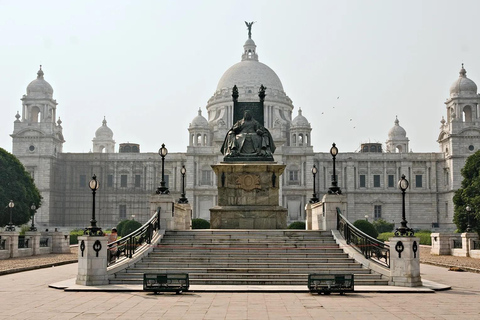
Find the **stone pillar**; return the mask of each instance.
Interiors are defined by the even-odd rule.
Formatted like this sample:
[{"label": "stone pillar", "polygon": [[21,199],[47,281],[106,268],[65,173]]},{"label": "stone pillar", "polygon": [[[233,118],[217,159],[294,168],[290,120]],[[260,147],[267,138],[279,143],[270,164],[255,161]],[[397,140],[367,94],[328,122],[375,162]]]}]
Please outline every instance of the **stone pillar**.
[{"label": "stone pillar", "polygon": [[305,207],[306,215],[306,230],[312,230],[312,203],[307,203]]},{"label": "stone pillar", "polygon": [[463,256],[470,257],[470,251],[472,247],[473,249],[473,240],[478,240],[478,234],[474,233],[466,233],[466,232],[461,234],[462,244],[462,248],[465,252],[465,255]]},{"label": "stone pillar", "polygon": [[174,230],[190,230],[191,228],[191,223],[192,209],[190,204],[185,204],[175,203],[174,208],[175,209],[174,214]]},{"label": "stone pillar", "polygon": [[323,230],[323,215],[324,217],[323,208],[323,204],[322,202],[318,202],[316,203],[310,204],[311,212],[311,229],[309,230]]},{"label": "stone pillar", "polygon": [[321,202],[323,207],[322,220],[322,229],[327,231],[332,230],[337,230],[337,207],[340,208],[342,215],[346,216],[347,200],[345,195],[333,194],[325,194],[323,197]]},{"label": "stone pillar", "polygon": [[432,242],[431,250],[431,254],[440,255],[450,255],[451,253],[451,242],[450,240],[453,234],[431,233],[431,244]]},{"label": "stone pillar", "polygon": [[9,252],[8,256],[5,258],[10,258],[17,257],[19,256],[18,245],[19,232],[13,231],[4,231],[0,233],[1,238],[6,240],[6,242],[5,247],[7,252]]},{"label": "stone pillar", "polygon": [[175,208],[175,202],[173,198],[170,194],[152,194],[150,201],[150,217],[156,212],[159,207],[160,209],[160,229],[167,230],[175,230],[174,212]]},{"label": "stone pillar", "polygon": [[70,253],[70,237],[69,233],[57,231],[53,232],[49,232],[49,235],[52,239],[52,253]]},{"label": "stone pillar", "polygon": [[36,255],[40,254],[40,244],[41,232],[35,231],[26,231],[25,234],[25,238],[30,237],[29,246],[31,247],[32,251],[32,255]]},{"label": "stone pillar", "polygon": [[78,272],[76,280],[76,284],[88,286],[96,286],[108,284],[107,263],[107,237],[99,236],[82,236],[78,238],[79,242],[78,259]]},{"label": "stone pillar", "polygon": [[420,275],[420,258],[419,260],[420,253],[419,238],[415,237],[393,237],[389,239],[390,245],[390,271],[391,277],[389,285],[408,287],[413,287],[422,286],[422,283]]}]

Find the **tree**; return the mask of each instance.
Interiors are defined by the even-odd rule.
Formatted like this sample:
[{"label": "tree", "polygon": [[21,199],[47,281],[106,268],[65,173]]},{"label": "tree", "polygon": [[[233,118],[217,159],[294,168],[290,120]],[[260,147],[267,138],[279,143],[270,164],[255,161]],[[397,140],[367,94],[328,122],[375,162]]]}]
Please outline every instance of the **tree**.
[{"label": "tree", "polygon": [[373,224],[366,220],[358,220],[353,223],[354,226],[366,234],[376,239],[378,237],[378,233]]},{"label": "tree", "polygon": [[[463,178],[461,188],[456,191],[453,198],[454,208],[454,223],[456,224],[458,231],[463,232],[467,229],[467,226],[470,218],[470,224],[472,231],[476,232],[480,234],[480,150],[467,158],[465,165],[461,171]],[[468,206],[472,209],[468,214],[466,208]]]},{"label": "tree", "polygon": [[27,223],[31,218],[32,210],[30,209],[33,203],[38,208],[40,207],[42,198],[29,173],[25,171],[24,167],[17,158],[0,147],[0,226],[4,226],[9,223],[10,217],[10,213],[8,205],[11,199],[14,203],[14,207],[12,213],[12,221],[14,225],[21,225]]}]

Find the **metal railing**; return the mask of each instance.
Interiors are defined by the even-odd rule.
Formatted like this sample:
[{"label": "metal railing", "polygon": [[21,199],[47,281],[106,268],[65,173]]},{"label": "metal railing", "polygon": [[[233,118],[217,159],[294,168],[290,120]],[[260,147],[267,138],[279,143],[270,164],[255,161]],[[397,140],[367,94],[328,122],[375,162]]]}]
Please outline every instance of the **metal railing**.
[{"label": "metal railing", "polygon": [[6,250],[6,239],[2,239],[0,235],[0,250]]},{"label": "metal railing", "polygon": [[18,241],[18,248],[21,249],[29,248],[29,238],[25,238],[25,236],[19,236]]},{"label": "metal railing", "polygon": [[341,213],[340,209],[337,207],[337,229],[343,236],[347,244],[352,246],[357,251],[363,254],[365,258],[369,259],[373,262],[385,267],[390,268],[390,246],[364,233],[348,221]]},{"label": "metal railing", "polygon": [[40,238],[39,245],[41,247],[49,247],[48,242],[49,242],[49,238]]},{"label": "metal railing", "polygon": [[480,241],[478,240],[473,240],[473,248],[471,249],[476,250],[480,250]]},{"label": "metal railing", "polygon": [[453,242],[453,248],[456,249],[461,249],[463,247],[461,238],[460,240],[454,239]]},{"label": "metal railing", "polygon": [[151,218],[151,219],[138,229],[124,237],[114,242],[108,244],[107,247],[109,254],[109,266],[121,261],[125,259],[131,259],[135,253],[138,248],[144,245],[150,245],[155,231],[158,231],[160,228],[160,208],[158,208],[154,215]]}]

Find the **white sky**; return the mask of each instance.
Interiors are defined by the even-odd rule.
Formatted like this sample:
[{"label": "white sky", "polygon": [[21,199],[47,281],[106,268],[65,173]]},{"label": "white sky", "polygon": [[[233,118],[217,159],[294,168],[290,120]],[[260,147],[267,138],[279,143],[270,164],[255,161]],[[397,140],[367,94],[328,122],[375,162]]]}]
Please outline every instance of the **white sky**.
[{"label": "white sky", "polygon": [[143,152],[156,152],[163,142],[171,152],[185,152],[188,144],[188,126],[200,107],[206,117],[206,105],[224,71],[240,60],[247,33],[244,21],[255,21],[252,32],[260,61],[271,67],[280,78],[287,94],[294,102],[296,116],[299,106],[312,125],[312,142],[315,151],[328,152],[332,142],[336,142],[340,151],[356,151],[362,142],[384,142],[397,114],[410,140],[410,147],[415,152],[437,152],[440,121],[445,112],[444,102],[463,62],[469,78],[480,84],[480,48],[478,20],[480,1],[386,1],[306,1],[225,1],[139,1],[6,1],[0,0],[0,146],[11,152],[11,136],[16,112],[21,109],[21,98],[42,63],[46,80],[54,87],[54,99],[58,101],[57,114],[62,119],[65,139],[64,152],[88,152],[92,147],[92,140],[105,115],[117,143],[130,142],[139,143]]}]

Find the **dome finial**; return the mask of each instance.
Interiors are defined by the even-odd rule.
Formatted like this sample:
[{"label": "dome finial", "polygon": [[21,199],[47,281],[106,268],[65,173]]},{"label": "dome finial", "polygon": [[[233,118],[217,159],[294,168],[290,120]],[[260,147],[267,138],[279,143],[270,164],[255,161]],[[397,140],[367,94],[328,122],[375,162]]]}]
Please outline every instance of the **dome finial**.
[{"label": "dome finial", "polygon": [[462,63],[462,67],[459,73],[461,77],[466,77],[466,70],[464,68],[464,63]]},{"label": "dome finial", "polygon": [[198,111],[198,115],[201,116],[202,114],[201,107],[199,107]]},{"label": "dome finial", "polygon": [[43,79],[44,73],[42,69],[42,65],[40,65],[39,71],[37,73],[37,78],[41,79],[39,78]]},{"label": "dome finial", "polygon": [[397,114],[396,116],[396,120],[395,118],[394,124],[397,126],[399,126],[399,122]]},{"label": "dome finial", "polygon": [[104,115],[104,118],[102,122],[102,126],[106,126],[107,124],[106,118]]}]

